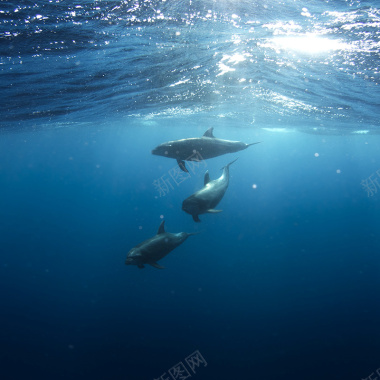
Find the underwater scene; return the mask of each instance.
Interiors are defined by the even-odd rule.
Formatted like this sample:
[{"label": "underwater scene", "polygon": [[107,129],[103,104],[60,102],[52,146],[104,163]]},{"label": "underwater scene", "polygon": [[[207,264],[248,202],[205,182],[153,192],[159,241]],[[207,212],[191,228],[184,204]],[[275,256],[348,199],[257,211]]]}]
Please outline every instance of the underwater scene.
[{"label": "underwater scene", "polygon": [[216,380],[239,379],[282,380],[380,380],[380,4],[374,0],[145,0],[104,0],[0,2],[0,243],[0,379],[135,380]]}]

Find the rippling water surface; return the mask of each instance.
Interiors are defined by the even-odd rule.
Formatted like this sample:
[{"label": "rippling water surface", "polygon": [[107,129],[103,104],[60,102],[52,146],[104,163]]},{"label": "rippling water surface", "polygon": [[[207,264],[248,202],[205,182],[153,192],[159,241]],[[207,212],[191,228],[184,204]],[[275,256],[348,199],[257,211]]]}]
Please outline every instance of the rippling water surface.
[{"label": "rippling water surface", "polygon": [[78,120],[116,116],[171,117],[197,114],[206,118],[227,117],[231,125],[264,127],[270,125],[326,131],[338,128],[345,130],[369,130],[375,134],[378,129],[380,11],[374,1],[272,1],[223,0],[219,1],[95,1],[75,2],[57,1],[2,3],[0,8],[1,88],[1,102],[2,124],[42,118],[57,121],[57,116]]}]

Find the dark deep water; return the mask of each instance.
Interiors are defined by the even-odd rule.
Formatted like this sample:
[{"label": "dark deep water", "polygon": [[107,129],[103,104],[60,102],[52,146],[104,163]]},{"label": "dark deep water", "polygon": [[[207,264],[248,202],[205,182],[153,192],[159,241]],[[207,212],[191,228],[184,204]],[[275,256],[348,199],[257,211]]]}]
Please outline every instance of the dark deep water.
[{"label": "dark deep water", "polygon": [[[169,372],[181,361],[194,379],[371,379],[380,378],[380,263],[379,56],[380,12],[375,1],[217,1],[165,1],[28,2],[0,4],[0,108],[1,112],[0,157],[0,286],[0,379],[116,379],[185,379],[185,374]],[[247,142],[263,141],[246,150],[208,160],[190,178],[160,194],[153,182],[160,178],[169,179],[176,160],[150,155],[153,148],[164,141],[200,136],[212,125],[216,137]],[[126,253],[134,246],[155,234],[163,218],[168,232],[199,232],[159,262],[164,268],[125,266]],[[202,186],[206,168],[213,180],[221,175],[220,168],[239,156],[230,169],[230,185],[219,207],[223,213],[201,215],[199,224],[180,209],[183,200]],[[205,359],[191,370],[186,358],[197,352]]]}]

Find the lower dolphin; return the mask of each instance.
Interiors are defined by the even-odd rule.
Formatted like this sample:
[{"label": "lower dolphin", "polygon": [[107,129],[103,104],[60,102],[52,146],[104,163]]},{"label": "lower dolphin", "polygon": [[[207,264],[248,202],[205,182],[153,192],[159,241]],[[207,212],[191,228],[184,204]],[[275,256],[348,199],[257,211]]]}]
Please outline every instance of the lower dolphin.
[{"label": "lower dolphin", "polygon": [[234,163],[237,159],[234,160],[223,168],[223,174],[218,179],[211,181],[208,170],[206,171],[204,179],[204,187],[183,201],[182,210],[190,214],[195,222],[200,222],[198,214],[211,213],[218,213],[223,210],[216,210],[215,208],[224,196],[229,184],[229,166]]},{"label": "lower dolphin", "polygon": [[137,265],[140,269],[144,268],[144,264],[148,264],[159,269],[163,269],[163,267],[156,262],[164,257],[174,249],[183,243],[189,236],[197,234],[198,233],[185,233],[187,232],[171,233],[165,232],[164,225],[165,221],[162,221],[156,235],[144,241],[133,248],[128,252],[125,264],[128,265]]}]

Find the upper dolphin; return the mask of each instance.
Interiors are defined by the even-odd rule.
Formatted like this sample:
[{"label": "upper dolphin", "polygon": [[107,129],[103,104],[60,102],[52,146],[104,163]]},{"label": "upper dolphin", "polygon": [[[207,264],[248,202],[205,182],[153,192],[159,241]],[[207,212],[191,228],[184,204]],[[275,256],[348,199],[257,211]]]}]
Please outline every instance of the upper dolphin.
[{"label": "upper dolphin", "polygon": [[206,131],[202,137],[189,138],[166,142],[159,145],[152,150],[152,154],[176,159],[181,170],[188,172],[184,161],[198,161],[215,157],[228,153],[232,153],[243,150],[252,145],[260,143],[258,142],[247,144],[243,142],[226,140],[215,138],[213,134],[213,126]]},{"label": "upper dolphin", "polygon": [[197,233],[185,233],[187,232],[171,233],[165,232],[164,223],[162,220],[156,235],[144,241],[133,248],[128,252],[125,264],[128,265],[137,265],[139,269],[144,268],[144,264],[148,264],[158,269],[162,269],[165,267],[160,266],[157,262],[186,240],[190,236]]},{"label": "upper dolphin", "polygon": [[194,222],[200,222],[198,215],[205,213],[217,213],[222,211],[214,209],[224,196],[229,184],[229,166],[237,160],[236,159],[223,168],[223,174],[217,179],[210,181],[210,177],[207,169],[204,179],[204,187],[183,201],[182,210],[192,215]]}]

